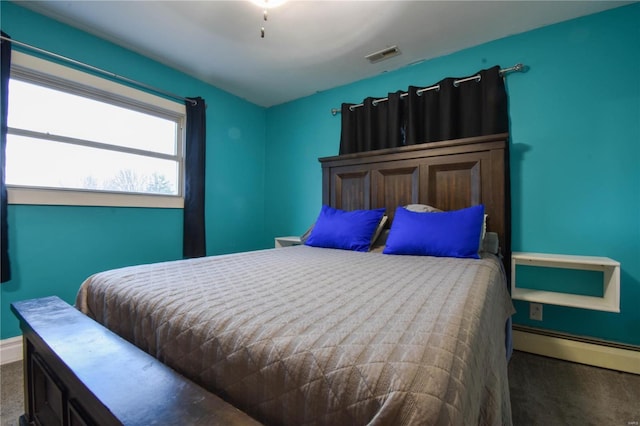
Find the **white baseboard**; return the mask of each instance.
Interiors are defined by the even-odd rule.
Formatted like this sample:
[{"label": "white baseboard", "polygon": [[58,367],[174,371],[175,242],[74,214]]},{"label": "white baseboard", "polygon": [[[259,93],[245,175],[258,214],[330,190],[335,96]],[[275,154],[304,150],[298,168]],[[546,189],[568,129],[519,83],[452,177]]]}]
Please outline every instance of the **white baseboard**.
[{"label": "white baseboard", "polygon": [[640,351],[631,349],[576,340],[558,336],[553,336],[526,331],[514,329],[513,334],[514,349],[521,351],[604,368],[637,374],[640,374]]},{"label": "white baseboard", "polygon": [[0,340],[0,365],[2,365],[23,360],[23,341],[22,336],[17,336],[10,338]]}]

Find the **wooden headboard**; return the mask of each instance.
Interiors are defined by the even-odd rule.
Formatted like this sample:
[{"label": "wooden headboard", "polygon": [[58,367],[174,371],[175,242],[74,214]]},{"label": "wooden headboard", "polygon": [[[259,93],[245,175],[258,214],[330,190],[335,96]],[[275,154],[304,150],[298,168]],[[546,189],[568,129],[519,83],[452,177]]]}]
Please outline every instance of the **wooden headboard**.
[{"label": "wooden headboard", "polygon": [[505,269],[509,271],[511,249],[510,244],[511,238],[508,133],[438,142],[331,157],[320,158],[323,174],[323,204],[344,210],[385,208],[391,224],[396,207],[411,204],[427,204],[446,211],[483,204],[488,215],[487,230],[498,233]]}]

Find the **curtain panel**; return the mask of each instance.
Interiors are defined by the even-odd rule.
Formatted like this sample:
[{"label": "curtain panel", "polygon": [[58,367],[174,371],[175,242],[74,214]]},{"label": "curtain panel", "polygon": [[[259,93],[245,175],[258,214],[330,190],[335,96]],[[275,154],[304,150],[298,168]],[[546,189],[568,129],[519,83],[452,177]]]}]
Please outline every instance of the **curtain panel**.
[{"label": "curtain panel", "polygon": [[342,122],[340,155],[400,146],[404,144],[403,124],[403,109],[401,105],[401,92],[388,93],[388,101],[378,102],[373,98],[366,98],[361,105],[357,107],[353,104],[342,104],[341,110]]},{"label": "curtain panel", "polygon": [[[1,121],[0,126],[0,267],[1,273],[0,282],[5,282],[11,280],[11,273],[8,242],[8,225],[7,214],[8,210],[7,201],[7,192],[5,182],[5,161],[7,129],[8,107],[8,89],[10,74],[11,52],[11,43],[2,38],[0,49],[0,108],[0,117]],[[1,31],[1,35],[8,38],[9,36]]]},{"label": "curtain panel", "polygon": [[341,109],[342,125],[340,154],[360,152],[371,150],[500,133],[508,132],[508,119],[507,96],[499,65],[488,69],[479,71],[476,78],[461,82],[464,78],[446,78],[437,83],[438,88],[419,92],[422,87],[410,86],[405,95],[398,92],[389,95],[388,101],[382,101],[367,97],[360,108],[351,104],[343,104]]},{"label": "curtain panel", "polygon": [[185,152],[185,180],[183,232],[183,258],[192,258],[206,256],[205,209],[205,181],[206,127],[206,103],[201,97],[187,98],[185,102],[186,108],[186,129]]}]

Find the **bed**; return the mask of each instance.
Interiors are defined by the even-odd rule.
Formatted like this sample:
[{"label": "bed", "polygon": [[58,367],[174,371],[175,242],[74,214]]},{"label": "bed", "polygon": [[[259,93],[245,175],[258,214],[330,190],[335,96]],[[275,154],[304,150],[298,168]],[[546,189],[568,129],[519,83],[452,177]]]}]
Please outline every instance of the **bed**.
[{"label": "bed", "polygon": [[500,253],[481,252],[478,259],[383,254],[379,250],[360,252],[304,245],[130,267],[97,273],[81,284],[76,303],[78,309],[173,369],[267,425],[450,424],[511,424],[505,325],[513,311],[506,281],[509,255],[508,135],[503,134],[320,159],[323,172],[323,204],[345,211],[386,208],[387,226],[392,228],[396,207],[411,204],[427,204],[446,211],[484,205],[487,231],[498,234]]}]

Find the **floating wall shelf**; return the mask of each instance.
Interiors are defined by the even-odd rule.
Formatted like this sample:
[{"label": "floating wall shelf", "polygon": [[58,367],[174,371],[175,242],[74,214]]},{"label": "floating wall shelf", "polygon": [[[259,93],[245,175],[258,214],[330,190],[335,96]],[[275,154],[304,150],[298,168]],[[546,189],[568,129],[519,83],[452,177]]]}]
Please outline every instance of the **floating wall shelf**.
[{"label": "floating wall shelf", "polygon": [[[579,256],[521,252],[513,252],[512,256],[511,281],[511,293],[513,299],[546,304],[558,305],[613,312],[620,312],[620,263],[607,257]],[[603,297],[587,296],[560,292],[529,289],[517,287],[517,278],[516,269],[517,265],[596,271],[603,271]]]}]

